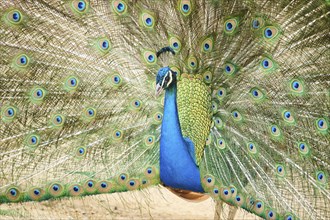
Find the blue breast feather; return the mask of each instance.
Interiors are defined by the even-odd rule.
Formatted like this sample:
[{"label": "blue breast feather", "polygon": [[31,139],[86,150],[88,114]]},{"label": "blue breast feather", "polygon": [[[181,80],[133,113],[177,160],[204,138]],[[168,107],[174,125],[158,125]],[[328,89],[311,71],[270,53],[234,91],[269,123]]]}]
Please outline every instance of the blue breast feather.
[{"label": "blue breast feather", "polygon": [[183,138],[182,136],[177,109],[176,96],[176,85],[173,85],[171,88],[167,89],[165,97],[164,114],[161,131],[160,148],[160,177],[165,186],[169,186],[173,188],[193,191],[196,192],[204,192],[201,183],[199,167],[196,164],[194,145],[192,141],[188,138]]}]

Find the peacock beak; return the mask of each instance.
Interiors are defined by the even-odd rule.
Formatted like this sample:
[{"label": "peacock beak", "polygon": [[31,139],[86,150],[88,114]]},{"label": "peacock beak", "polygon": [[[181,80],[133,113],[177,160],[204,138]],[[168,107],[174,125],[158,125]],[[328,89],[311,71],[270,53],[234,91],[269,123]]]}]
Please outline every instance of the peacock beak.
[{"label": "peacock beak", "polygon": [[162,93],[163,89],[161,85],[158,83],[157,85],[156,83],[155,95],[158,96]]}]

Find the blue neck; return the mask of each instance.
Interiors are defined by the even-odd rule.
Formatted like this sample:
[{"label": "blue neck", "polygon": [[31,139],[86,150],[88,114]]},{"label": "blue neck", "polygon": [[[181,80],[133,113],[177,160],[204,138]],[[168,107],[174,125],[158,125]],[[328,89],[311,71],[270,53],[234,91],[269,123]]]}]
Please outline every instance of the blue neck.
[{"label": "blue neck", "polygon": [[164,113],[161,131],[160,146],[160,176],[161,180],[165,185],[173,188],[193,191],[198,192],[203,192],[202,185],[201,187],[200,173],[198,168],[188,150],[188,145],[182,136],[177,109],[176,97],[177,89],[176,84],[167,89],[165,97]]}]

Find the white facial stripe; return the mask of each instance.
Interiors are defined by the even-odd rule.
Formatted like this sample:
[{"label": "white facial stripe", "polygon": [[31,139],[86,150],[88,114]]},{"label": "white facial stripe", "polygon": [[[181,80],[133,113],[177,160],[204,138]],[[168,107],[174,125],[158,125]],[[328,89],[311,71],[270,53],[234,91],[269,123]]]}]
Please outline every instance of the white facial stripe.
[{"label": "white facial stripe", "polygon": [[169,72],[167,72],[162,81],[161,87],[163,87],[165,82],[165,80]]},{"label": "white facial stripe", "polygon": [[[173,77],[171,73],[170,75],[170,79],[166,86],[168,87],[171,83],[173,79]],[[170,72],[169,70],[168,74]]]}]

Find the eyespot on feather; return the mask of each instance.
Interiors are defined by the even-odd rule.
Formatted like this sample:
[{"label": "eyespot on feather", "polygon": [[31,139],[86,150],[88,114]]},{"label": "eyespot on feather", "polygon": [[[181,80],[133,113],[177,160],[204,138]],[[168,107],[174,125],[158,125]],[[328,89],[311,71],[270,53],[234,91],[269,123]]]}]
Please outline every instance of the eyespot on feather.
[{"label": "eyespot on feather", "polygon": [[279,29],[277,27],[273,26],[267,26],[263,28],[263,36],[266,41],[269,41],[277,39],[279,35]]},{"label": "eyespot on feather", "polygon": [[91,194],[97,191],[98,187],[97,189],[97,185],[96,181],[95,181],[91,179],[86,181],[85,182],[83,186],[85,192]]},{"label": "eyespot on feather", "polygon": [[112,8],[116,14],[122,16],[120,15],[124,15],[126,14],[128,9],[128,5],[127,5],[126,1],[120,0],[122,1],[118,0],[114,0],[116,1],[112,1]]},{"label": "eyespot on feather", "polygon": [[152,30],[155,28],[157,21],[157,20],[154,13],[153,13],[149,11],[145,11],[141,13],[140,16],[139,20],[140,26],[144,27],[145,29]]},{"label": "eyespot on feather", "polygon": [[190,56],[187,61],[187,65],[190,70],[196,70],[198,67],[198,61],[196,57],[194,56]]},{"label": "eyespot on feather", "polygon": [[200,46],[201,47],[200,51],[201,49],[201,52],[207,53],[212,52],[214,44],[214,42],[213,37],[208,37],[206,38],[205,38],[202,42]]},{"label": "eyespot on feather", "polygon": [[147,51],[147,50],[143,52],[143,59],[147,65],[155,65],[157,62],[157,58],[156,53],[152,51]]},{"label": "eyespot on feather", "polygon": [[254,17],[256,18],[252,19],[251,24],[252,29],[256,30],[260,30],[259,29],[264,27],[265,23],[265,20],[261,17]]},{"label": "eyespot on feather", "polygon": [[15,118],[17,118],[18,113],[18,109],[15,106],[11,105],[5,105],[1,107],[1,118],[3,122],[8,123],[13,122]]},{"label": "eyespot on feather", "polygon": [[63,185],[57,182],[53,183],[48,187],[48,192],[51,196],[57,198],[55,197],[59,197],[65,195],[65,189]]},{"label": "eyespot on feather", "polygon": [[78,184],[72,184],[74,185],[70,185],[68,188],[68,194],[71,196],[80,196],[84,194],[84,191],[82,186]]},{"label": "eyespot on feather", "polygon": [[183,16],[189,16],[191,13],[193,9],[193,5],[191,1],[189,0],[179,0],[178,4],[178,8],[180,12]]},{"label": "eyespot on feather", "polygon": [[8,11],[5,16],[5,18],[8,24],[12,24],[16,25],[21,24],[21,23],[23,20],[23,15],[21,11],[17,9],[13,9],[13,10]]},{"label": "eyespot on feather", "polygon": [[83,0],[72,0],[70,5],[73,10],[71,10],[77,14],[83,14],[88,11],[89,7],[89,1]]},{"label": "eyespot on feather", "polygon": [[238,28],[238,26],[239,22],[237,18],[233,18],[226,20],[224,24],[224,33],[229,34],[227,35],[231,35],[237,32]]},{"label": "eyespot on feather", "polygon": [[21,198],[22,197],[22,193],[20,189],[18,187],[14,186],[11,186],[6,190],[5,194],[6,198],[11,202],[18,202]]},{"label": "eyespot on feather", "polygon": [[104,180],[97,182],[96,185],[97,191],[100,193],[107,193],[111,192],[113,185],[110,181]]},{"label": "eyespot on feather", "polygon": [[34,87],[30,92],[30,99],[33,104],[37,104],[37,105],[41,104],[44,100],[46,95],[47,95],[47,91],[41,87]]},{"label": "eyespot on feather", "polygon": [[72,92],[76,91],[80,83],[80,81],[77,77],[73,76],[68,76],[64,81],[64,90],[68,92]]},{"label": "eyespot on feather", "polygon": [[25,139],[25,144],[29,149],[33,149],[37,148],[40,143],[40,136],[36,134],[29,134]]},{"label": "eyespot on feather", "polygon": [[168,40],[170,47],[177,53],[181,51],[182,46],[180,38],[179,38],[176,36],[170,36]]},{"label": "eyespot on feather", "polygon": [[28,192],[28,194],[27,192],[29,198],[34,201],[38,201],[42,200],[46,193],[44,189],[38,187],[35,187],[31,188]]},{"label": "eyespot on feather", "polygon": [[206,71],[203,75],[203,80],[206,84],[210,84],[212,81],[212,75],[211,71]]}]

